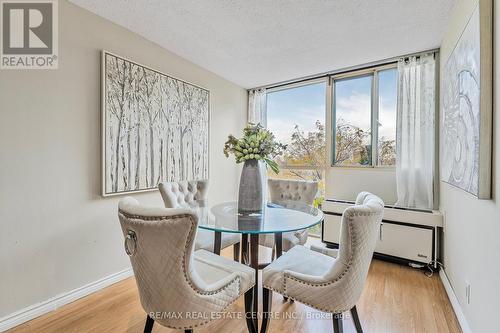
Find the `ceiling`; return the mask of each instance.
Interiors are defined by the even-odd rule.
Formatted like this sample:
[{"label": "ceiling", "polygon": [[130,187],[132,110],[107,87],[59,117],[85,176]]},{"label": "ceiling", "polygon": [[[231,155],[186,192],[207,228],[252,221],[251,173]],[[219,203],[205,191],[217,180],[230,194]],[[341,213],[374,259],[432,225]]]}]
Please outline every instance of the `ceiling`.
[{"label": "ceiling", "polygon": [[334,70],[439,47],[452,8],[456,0],[299,0],[150,0],[146,1],[108,0],[69,0],[74,3],[126,28],[195,63],[245,88],[251,88]]}]

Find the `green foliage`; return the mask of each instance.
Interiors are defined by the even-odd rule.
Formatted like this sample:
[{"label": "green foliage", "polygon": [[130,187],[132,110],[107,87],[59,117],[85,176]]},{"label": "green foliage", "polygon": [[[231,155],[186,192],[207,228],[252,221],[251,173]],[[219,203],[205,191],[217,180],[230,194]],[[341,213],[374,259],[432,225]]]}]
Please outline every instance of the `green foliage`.
[{"label": "green foliage", "polygon": [[[285,153],[280,163],[287,166],[289,172],[300,179],[306,180],[311,178],[314,180],[320,181],[324,178],[322,174],[326,164],[326,150],[325,127],[318,119],[315,123],[316,130],[305,132],[301,130],[299,125],[295,124],[293,132],[291,134],[291,139],[288,145]],[[293,166],[306,167],[310,166],[312,169],[302,170],[294,170]]]},{"label": "green foliage", "polygon": [[325,199],[323,196],[319,196],[321,197],[316,197],[313,202],[313,206],[316,208],[321,208],[322,205]]},{"label": "green foliage", "polygon": [[250,160],[263,160],[277,175],[279,172],[279,165],[272,159],[275,157],[282,154],[286,148],[286,146],[276,141],[274,135],[260,124],[248,123],[243,132],[243,137],[239,139],[231,135],[229,135],[224,147],[224,155],[229,158],[229,154],[234,154],[237,163],[241,163]]},{"label": "green foliage", "polygon": [[371,162],[371,146],[366,144],[371,135],[370,130],[365,130],[345,122],[341,117],[337,123],[335,132],[336,136],[335,141],[335,153],[334,160],[337,165],[369,165]]},{"label": "green foliage", "polygon": [[389,166],[394,166],[396,163],[396,145],[395,140],[387,140],[383,137],[379,142],[379,155],[380,153],[379,161],[380,165]]}]

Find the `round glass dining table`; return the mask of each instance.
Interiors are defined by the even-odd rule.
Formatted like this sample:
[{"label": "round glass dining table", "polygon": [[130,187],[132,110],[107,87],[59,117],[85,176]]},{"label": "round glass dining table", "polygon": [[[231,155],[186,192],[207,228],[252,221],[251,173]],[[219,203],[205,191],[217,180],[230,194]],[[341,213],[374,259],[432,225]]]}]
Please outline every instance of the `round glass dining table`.
[{"label": "round glass dining table", "polygon": [[269,263],[259,263],[259,234],[274,234],[276,259],[282,254],[282,233],[304,230],[323,222],[323,213],[315,207],[297,201],[283,201],[278,204],[270,203],[264,205],[262,211],[256,212],[243,212],[239,211],[237,202],[220,203],[210,207],[206,207],[198,209],[198,228],[214,231],[214,253],[220,254],[221,248],[221,236],[222,232],[241,234],[241,262],[255,269],[255,285],[251,294],[245,294],[245,308],[247,313],[251,313],[251,318],[247,318],[247,325],[250,332],[258,332],[258,318],[257,314],[258,304],[258,270],[264,268]]}]

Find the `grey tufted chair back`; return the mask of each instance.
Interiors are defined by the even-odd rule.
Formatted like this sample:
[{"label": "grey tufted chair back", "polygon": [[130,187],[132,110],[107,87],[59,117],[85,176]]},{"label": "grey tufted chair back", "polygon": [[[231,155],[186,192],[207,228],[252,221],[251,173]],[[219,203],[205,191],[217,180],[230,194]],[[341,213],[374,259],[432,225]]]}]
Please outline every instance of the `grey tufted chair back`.
[{"label": "grey tufted chair back", "polygon": [[270,195],[271,202],[275,203],[279,203],[283,201],[297,201],[302,202],[309,205],[312,205],[318,191],[318,182],[314,181],[292,180],[272,179],[268,179],[268,184]]},{"label": "grey tufted chair back", "polygon": [[328,274],[332,280],[337,280],[337,285],[344,290],[337,299],[338,303],[335,307],[347,310],[355,306],[362,293],[377,240],[383,215],[384,202],[378,197],[368,192],[361,192],[357,197],[355,205],[348,208],[343,212],[339,245],[339,255],[334,265]]},{"label": "grey tufted chair back", "polygon": [[285,271],[284,276],[285,280],[283,284],[287,295],[304,303],[326,312],[339,313],[352,309],[358,301],[362,293],[375,247],[382,218],[384,205],[381,199],[374,195],[363,191],[358,196],[355,205],[350,207],[345,210],[342,217],[341,232],[338,256],[328,271],[320,276],[302,274]]},{"label": "grey tufted chair back", "polygon": [[208,187],[208,180],[199,180],[197,181],[188,181],[168,182],[160,183],[158,186],[166,208],[193,208],[206,206]]},{"label": "grey tufted chair back", "polygon": [[154,319],[164,326],[180,329],[198,326],[208,321],[204,316],[210,316],[212,311],[221,311],[228,306],[228,300],[233,300],[238,297],[240,289],[240,279],[236,276],[222,288],[207,285],[196,271],[193,257],[194,241],[198,220],[197,216],[189,209],[175,209],[143,206],[130,196],[120,201],[118,214],[122,230],[126,240],[126,249],[129,254],[139,292],[141,304],[147,313],[199,313],[204,315],[196,318],[172,318],[167,316]]}]

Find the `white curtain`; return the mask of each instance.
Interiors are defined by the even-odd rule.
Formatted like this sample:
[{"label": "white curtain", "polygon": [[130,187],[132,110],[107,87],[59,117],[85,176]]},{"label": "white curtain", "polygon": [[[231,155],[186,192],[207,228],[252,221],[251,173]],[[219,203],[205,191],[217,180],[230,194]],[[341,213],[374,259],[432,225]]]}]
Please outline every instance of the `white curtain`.
[{"label": "white curtain", "polygon": [[417,57],[401,58],[398,64],[398,100],[397,133],[396,144],[397,148],[396,171],[398,200],[396,205],[406,207],[412,207],[428,209],[433,209],[433,189],[435,169],[435,89],[435,66],[434,53]]},{"label": "white curtain", "polygon": [[[267,93],[265,88],[260,89],[250,90],[248,94],[248,121],[255,124],[259,123],[266,128],[267,124]],[[263,198],[264,204],[266,203],[268,198],[267,179],[267,169],[263,162],[261,163],[262,187]]]},{"label": "white curtain", "polygon": [[248,121],[255,124],[259,123],[265,127],[266,127],[267,123],[267,114],[266,110],[267,106],[267,93],[265,88],[260,89],[249,90],[248,105]]}]

